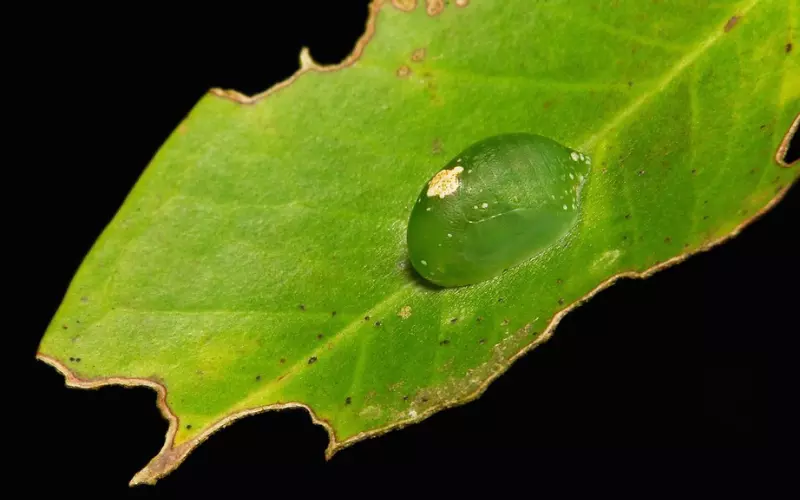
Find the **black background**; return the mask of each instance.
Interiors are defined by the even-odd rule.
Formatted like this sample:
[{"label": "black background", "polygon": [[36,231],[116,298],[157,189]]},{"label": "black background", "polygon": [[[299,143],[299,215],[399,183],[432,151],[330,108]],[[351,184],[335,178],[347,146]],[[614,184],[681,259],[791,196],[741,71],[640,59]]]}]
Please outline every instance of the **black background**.
[{"label": "black background", "polygon": [[[126,482],[160,450],[167,427],[155,405],[155,392],[142,388],[67,389],[57,371],[34,359],[36,347],[79,264],[165,138],[209,87],[235,88],[246,94],[257,93],[290,76],[297,69],[300,47],[307,46],[318,63],[333,65],[348,55],[362,33],[367,15],[366,1],[344,5],[322,4],[253,12],[220,5],[169,18],[159,10],[115,13],[69,8],[40,19],[38,56],[27,60],[37,98],[24,100],[36,122],[27,130],[37,142],[29,151],[34,179],[23,188],[38,210],[27,211],[25,246],[35,261],[27,278],[36,288],[26,299],[31,310],[19,328],[27,344],[24,385],[32,399],[20,413],[26,426],[26,453],[16,462],[37,480],[27,486],[83,493],[96,490],[110,496],[184,496],[237,486],[270,496],[277,491],[333,487],[344,492],[363,489],[370,474],[388,472],[390,478],[376,489],[418,492],[417,474],[438,472],[444,483],[468,481],[465,469],[478,468],[490,478],[530,481],[552,464],[573,471],[580,463],[595,471],[670,470],[693,462],[705,468],[762,464],[779,470],[795,444],[790,439],[796,421],[791,411],[798,392],[794,377],[798,270],[798,188],[735,240],[645,280],[621,281],[566,317],[551,340],[520,360],[476,402],[439,413],[422,423],[348,448],[326,463],[322,457],[328,436],[301,410],[272,412],[244,419],[212,437],[157,486],[129,489]],[[525,474],[496,472],[513,465]]]}]

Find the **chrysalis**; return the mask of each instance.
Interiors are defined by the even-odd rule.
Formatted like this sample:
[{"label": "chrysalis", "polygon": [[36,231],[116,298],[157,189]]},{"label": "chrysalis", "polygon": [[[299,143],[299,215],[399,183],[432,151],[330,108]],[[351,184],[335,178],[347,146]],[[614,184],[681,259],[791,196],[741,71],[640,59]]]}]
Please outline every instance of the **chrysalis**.
[{"label": "chrysalis", "polygon": [[468,147],[449,162],[425,184],[410,215],[407,238],[410,261],[420,275],[434,284],[449,287],[473,284],[493,278],[503,271],[535,256],[557,242],[577,222],[581,204],[581,192],[590,171],[591,160],[588,156],[542,136],[524,133],[514,133],[489,137]]}]

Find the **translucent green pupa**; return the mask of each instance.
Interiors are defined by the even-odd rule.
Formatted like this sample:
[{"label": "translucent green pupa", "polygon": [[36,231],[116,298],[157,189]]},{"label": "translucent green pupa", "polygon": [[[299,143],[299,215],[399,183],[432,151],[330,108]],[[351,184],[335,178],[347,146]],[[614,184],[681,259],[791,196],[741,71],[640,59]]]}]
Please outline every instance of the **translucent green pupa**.
[{"label": "translucent green pupa", "polygon": [[425,184],[411,212],[407,232],[407,242],[410,260],[415,270],[425,279],[439,286],[452,287],[474,284],[493,278],[504,270],[532,258],[559,241],[577,222],[581,208],[581,193],[591,168],[591,158],[544,136],[525,133],[494,135],[473,144],[454,157]]}]

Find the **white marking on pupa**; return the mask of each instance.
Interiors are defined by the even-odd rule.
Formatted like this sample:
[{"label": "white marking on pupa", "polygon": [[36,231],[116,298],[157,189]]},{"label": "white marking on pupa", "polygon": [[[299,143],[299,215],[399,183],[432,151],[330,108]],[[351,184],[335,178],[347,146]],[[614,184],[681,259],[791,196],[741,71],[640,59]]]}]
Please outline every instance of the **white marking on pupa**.
[{"label": "white marking on pupa", "polygon": [[481,205],[483,209],[488,208],[488,203],[484,203]]},{"label": "white marking on pupa", "polygon": [[452,238],[452,234],[450,233],[448,233],[447,236],[448,238]]},{"label": "white marking on pupa", "polygon": [[585,164],[590,165],[591,165],[591,159],[587,156],[585,160]]},{"label": "white marking on pupa", "polygon": [[570,172],[569,176],[571,180],[574,180],[574,175],[571,173]]},{"label": "white marking on pupa", "polygon": [[574,161],[578,161],[579,157],[577,153],[576,152],[572,152],[570,155],[571,159]]},{"label": "white marking on pupa", "polygon": [[427,192],[427,196],[430,197],[438,196],[442,198],[456,192],[460,184],[458,177],[459,174],[465,170],[462,166],[457,166],[451,169],[444,169],[440,171],[431,179]]},{"label": "white marking on pupa", "polygon": [[563,207],[564,210],[567,210],[568,208],[566,204],[564,204]]},{"label": "white marking on pupa", "polygon": [[424,266],[427,266],[427,262],[425,260],[421,260],[421,264]]},{"label": "white marking on pupa", "polygon": [[579,156],[582,161],[585,159],[585,156],[581,153],[580,152]]},{"label": "white marking on pupa", "polygon": [[431,207],[427,207],[426,210],[427,211],[431,211],[432,208]]}]

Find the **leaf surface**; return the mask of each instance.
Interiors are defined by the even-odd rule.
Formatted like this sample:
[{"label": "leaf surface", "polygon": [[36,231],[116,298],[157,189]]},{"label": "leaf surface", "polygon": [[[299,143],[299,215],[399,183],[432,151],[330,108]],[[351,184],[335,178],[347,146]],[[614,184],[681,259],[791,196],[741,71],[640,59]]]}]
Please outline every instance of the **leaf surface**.
[{"label": "leaf surface", "polygon": [[[158,152],[114,218],[84,260],[42,340],[38,356],[64,373],[70,385],[147,384],[159,391],[161,407],[171,424],[164,448],[131,482],[152,482],[175,468],[197,444],[223,425],[250,413],[301,405],[331,434],[327,455],[368,436],[416,422],[439,410],[475,398],[518,357],[548,337],[564,314],[621,276],[645,276],[725,240],[777,201],[798,177],[798,166],[781,164],[776,153],[800,110],[800,62],[789,41],[797,28],[797,0],[639,2],[475,0],[469,2],[431,3],[409,10],[375,3],[365,33],[353,55],[339,67],[319,68],[303,53],[303,69],[289,81],[253,98],[217,89],[203,97]],[[433,289],[415,279],[406,261],[405,232],[410,210],[423,184],[456,153],[488,135],[521,131],[542,134],[590,155],[593,160],[579,225],[562,245],[485,283],[457,289]]]}]

